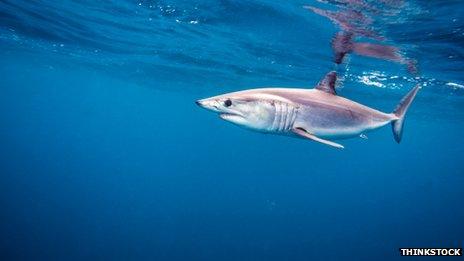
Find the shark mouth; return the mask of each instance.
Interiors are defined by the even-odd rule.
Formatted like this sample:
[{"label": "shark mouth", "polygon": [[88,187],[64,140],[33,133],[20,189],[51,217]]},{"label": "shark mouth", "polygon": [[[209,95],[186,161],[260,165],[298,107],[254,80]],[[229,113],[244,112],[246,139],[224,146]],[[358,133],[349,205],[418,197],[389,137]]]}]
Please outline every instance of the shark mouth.
[{"label": "shark mouth", "polygon": [[219,117],[225,120],[228,120],[234,118],[243,118],[243,116],[239,114],[231,113],[223,113],[219,114]]}]

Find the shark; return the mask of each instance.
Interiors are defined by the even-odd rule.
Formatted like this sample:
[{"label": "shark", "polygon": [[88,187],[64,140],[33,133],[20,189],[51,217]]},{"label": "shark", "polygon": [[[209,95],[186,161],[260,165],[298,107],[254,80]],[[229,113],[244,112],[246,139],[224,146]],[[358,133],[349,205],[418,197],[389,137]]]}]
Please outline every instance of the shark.
[{"label": "shark", "polygon": [[264,133],[283,135],[307,139],[337,148],[343,149],[345,147],[335,140],[357,137],[366,137],[365,133],[382,127],[391,123],[394,138],[398,144],[402,138],[405,116],[420,87],[418,84],[407,93],[391,113],[385,113],[337,95],[335,87],[337,79],[336,71],[331,71],[324,76],[313,89],[297,88],[265,88],[251,89],[224,94],[208,98],[197,100],[196,104],[205,109],[218,113],[221,119],[246,128]]}]

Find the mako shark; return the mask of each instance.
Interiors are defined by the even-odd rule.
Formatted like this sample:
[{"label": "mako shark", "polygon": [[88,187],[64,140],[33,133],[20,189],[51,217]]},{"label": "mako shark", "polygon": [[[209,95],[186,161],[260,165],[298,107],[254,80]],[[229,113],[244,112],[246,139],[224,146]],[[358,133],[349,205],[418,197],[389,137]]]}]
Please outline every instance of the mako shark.
[{"label": "mako shark", "polygon": [[331,140],[360,136],[363,137],[364,133],[382,127],[391,122],[394,138],[397,142],[401,141],[405,116],[408,109],[419,89],[419,84],[406,94],[392,113],[385,113],[350,100],[337,95],[335,89],[336,73],[332,71],[323,78],[314,89],[280,88],[266,88],[245,90],[221,95],[195,101],[198,105],[206,109],[219,113],[219,117],[240,126],[261,132],[293,136],[308,139],[338,148],[345,148],[341,145]]}]

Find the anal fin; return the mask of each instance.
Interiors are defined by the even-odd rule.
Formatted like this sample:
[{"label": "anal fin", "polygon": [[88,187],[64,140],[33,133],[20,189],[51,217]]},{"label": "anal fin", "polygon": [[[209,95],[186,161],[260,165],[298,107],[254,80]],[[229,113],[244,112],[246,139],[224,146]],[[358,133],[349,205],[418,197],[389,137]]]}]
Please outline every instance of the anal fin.
[{"label": "anal fin", "polygon": [[320,138],[314,135],[309,133],[305,130],[301,128],[294,128],[292,131],[296,134],[302,137],[318,142],[334,147],[341,149],[345,148],[344,147],[343,145],[327,140]]}]

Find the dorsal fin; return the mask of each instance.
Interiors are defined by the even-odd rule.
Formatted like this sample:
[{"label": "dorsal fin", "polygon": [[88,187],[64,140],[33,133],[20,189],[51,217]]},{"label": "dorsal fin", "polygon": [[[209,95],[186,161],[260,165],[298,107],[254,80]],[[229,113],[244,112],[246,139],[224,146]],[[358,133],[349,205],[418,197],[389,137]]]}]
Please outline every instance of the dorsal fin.
[{"label": "dorsal fin", "polygon": [[332,72],[327,73],[324,77],[318,84],[315,88],[321,91],[325,91],[324,92],[336,95],[335,86],[337,76],[335,71],[330,71]]}]

